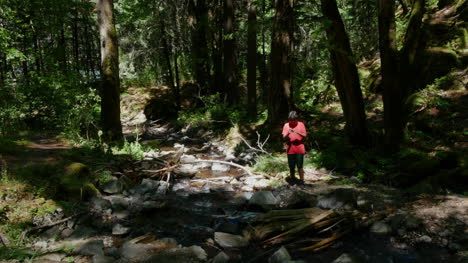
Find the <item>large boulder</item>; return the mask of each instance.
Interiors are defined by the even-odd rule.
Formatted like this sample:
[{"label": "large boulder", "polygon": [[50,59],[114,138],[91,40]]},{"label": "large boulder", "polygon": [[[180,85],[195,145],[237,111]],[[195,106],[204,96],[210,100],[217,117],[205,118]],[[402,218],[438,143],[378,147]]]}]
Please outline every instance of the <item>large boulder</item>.
[{"label": "large boulder", "polygon": [[260,191],[253,194],[249,201],[249,205],[254,206],[260,207],[266,210],[267,210],[271,209],[279,204],[278,200],[273,194],[271,191]]},{"label": "large boulder", "polygon": [[347,211],[357,209],[357,196],[356,192],[352,189],[348,189],[342,188],[344,189],[338,189],[325,195],[319,197],[317,201],[317,206],[324,209],[343,210]]}]

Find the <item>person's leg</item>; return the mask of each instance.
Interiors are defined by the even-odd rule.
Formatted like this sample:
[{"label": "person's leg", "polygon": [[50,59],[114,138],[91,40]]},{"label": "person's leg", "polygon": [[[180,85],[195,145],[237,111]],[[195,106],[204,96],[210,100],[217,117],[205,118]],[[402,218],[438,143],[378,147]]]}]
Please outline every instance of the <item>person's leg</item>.
[{"label": "person's leg", "polygon": [[301,181],[304,181],[304,171],[303,166],[304,158],[304,154],[298,154],[297,157],[297,164],[299,176]]},{"label": "person's leg", "polygon": [[288,163],[290,171],[290,180],[295,180],[295,173],[296,159],[296,155],[294,154],[289,154],[287,155],[288,159]]}]

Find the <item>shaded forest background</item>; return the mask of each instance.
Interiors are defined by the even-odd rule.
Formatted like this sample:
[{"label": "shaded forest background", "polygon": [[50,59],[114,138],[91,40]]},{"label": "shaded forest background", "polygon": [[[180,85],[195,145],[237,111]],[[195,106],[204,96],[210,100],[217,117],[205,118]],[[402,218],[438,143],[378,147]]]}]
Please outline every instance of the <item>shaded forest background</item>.
[{"label": "shaded forest background", "polygon": [[[367,182],[372,181],[406,187],[425,180],[422,187],[463,190],[459,183],[466,177],[467,77],[468,33],[466,29],[467,2],[463,0],[432,0],[368,1],[364,0],[322,1],[286,1],[182,0],[166,1],[144,0],[97,1],[73,0],[0,0],[0,134],[4,141],[38,130],[56,131],[72,141],[118,141],[122,139],[118,96],[123,100],[122,107],[136,111],[143,106],[147,121],[173,121],[177,126],[210,127],[222,134],[235,124],[244,125],[245,136],[255,139],[255,129],[265,136],[272,135],[268,149],[281,150],[279,131],[290,110],[297,110],[311,132],[307,142],[311,161],[317,166],[332,169]],[[124,98],[135,93],[150,94],[151,98],[146,105],[127,105]]]}]

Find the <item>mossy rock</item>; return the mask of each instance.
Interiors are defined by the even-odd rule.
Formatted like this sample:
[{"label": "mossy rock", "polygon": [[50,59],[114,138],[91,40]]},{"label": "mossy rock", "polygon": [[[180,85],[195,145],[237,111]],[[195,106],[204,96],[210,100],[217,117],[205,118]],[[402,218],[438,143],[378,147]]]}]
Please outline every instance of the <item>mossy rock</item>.
[{"label": "mossy rock", "polygon": [[76,162],[71,164],[66,167],[64,175],[61,179],[61,183],[65,189],[65,190],[69,191],[74,192],[81,189],[86,183],[88,180],[90,176],[90,170],[85,164]]},{"label": "mossy rock", "polygon": [[83,198],[85,199],[89,199],[94,197],[98,197],[101,196],[99,189],[97,189],[95,185],[91,183],[90,183],[83,185],[83,191],[82,189],[83,194]]}]

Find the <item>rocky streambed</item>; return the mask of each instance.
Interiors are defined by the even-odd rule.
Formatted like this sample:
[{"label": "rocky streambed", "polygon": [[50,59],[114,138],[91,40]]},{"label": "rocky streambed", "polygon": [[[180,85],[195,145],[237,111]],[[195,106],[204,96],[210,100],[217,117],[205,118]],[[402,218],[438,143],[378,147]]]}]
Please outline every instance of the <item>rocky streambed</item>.
[{"label": "rocky streambed", "polygon": [[[147,132],[147,139],[163,141],[170,146],[161,147],[161,151],[147,152],[144,160],[135,162],[115,174],[112,179],[99,187],[102,194],[93,197],[87,204],[85,213],[50,228],[41,234],[33,246],[43,252],[34,262],[222,262],[431,262],[456,262],[463,259],[455,253],[461,251],[466,238],[458,232],[466,226],[466,212],[453,216],[454,223],[442,233],[425,229],[428,218],[415,216],[412,211],[402,206],[403,194],[395,190],[379,186],[367,187],[351,187],[332,185],[326,181],[329,177],[313,171],[306,171],[306,186],[289,186],[283,180],[264,175],[253,175],[229,164],[205,161],[216,160],[246,164],[253,158],[254,154],[248,151],[241,156],[220,142],[210,142],[206,131],[189,131],[175,132],[163,127],[157,127]],[[259,242],[250,239],[245,230],[257,216],[273,209],[291,209],[317,207],[342,211],[359,211],[371,214],[388,210],[388,216],[372,224],[370,228],[353,233],[336,242],[329,248],[316,252],[298,252],[292,247],[271,246],[266,248]],[[172,177],[160,172],[162,159],[167,165],[176,153],[181,164],[172,170]],[[48,215],[50,220],[59,220],[64,217],[60,209]],[[311,245],[314,241],[314,236],[304,236],[303,242]],[[463,209],[466,199],[457,200],[451,202]]]}]

